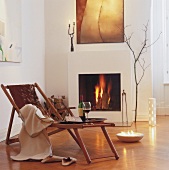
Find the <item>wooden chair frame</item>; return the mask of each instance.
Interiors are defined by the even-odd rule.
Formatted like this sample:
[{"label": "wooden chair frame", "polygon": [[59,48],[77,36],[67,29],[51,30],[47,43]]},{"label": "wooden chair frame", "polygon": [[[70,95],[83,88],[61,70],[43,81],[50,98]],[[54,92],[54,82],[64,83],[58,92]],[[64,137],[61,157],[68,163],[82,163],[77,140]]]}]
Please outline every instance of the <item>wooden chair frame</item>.
[{"label": "wooden chair frame", "polygon": [[[104,122],[88,124],[84,123],[80,124],[61,124],[57,121],[52,124],[52,127],[56,127],[56,130],[52,131],[47,135],[51,135],[64,130],[67,130],[82,150],[87,162],[87,163],[91,163],[91,159],[83,141],[80,135],[79,130],[80,129],[89,128],[100,127],[106,139],[113,154],[112,156],[117,160],[119,159],[119,156],[114,146],[114,145],[107,132],[106,127],[113,127],[116,125],[113,123],[104,123]],[[1,83],[1,87],[4,92],[12,105],[12,110],[9,124],[6,139],[6,144],[8,145],[12,143],[20,141],[17,139],[19,138],[10,138],[11,131],[14,117],[15,113],[15,110],[18,114],[20,113],[20,109],[19,108],[16,104],[12,97],[8,91],[8,87],[10,86],[5,86],[2,84]],[[36,82],[33,86],[37,89],[44,99],[55,113],[55,114],[59,120],[62,120],[62,118],[58,111],[57,110],[50,101],[42,90]],[[102,158],[106,158],[105,157],[104,155]],[[111,157],[109,156],[105,156],[107,157]]]}]

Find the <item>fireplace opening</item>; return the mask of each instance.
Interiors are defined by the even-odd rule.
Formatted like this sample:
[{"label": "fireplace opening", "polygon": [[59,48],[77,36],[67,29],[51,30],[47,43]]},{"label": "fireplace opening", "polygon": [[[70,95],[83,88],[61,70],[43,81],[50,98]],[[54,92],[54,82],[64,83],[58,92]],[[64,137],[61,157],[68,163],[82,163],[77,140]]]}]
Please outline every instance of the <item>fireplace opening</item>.
[{"label": "fireplace opening", "polygon": [[103,111],[121,111],[121,75],[118,73],[114,73],[116,74],[79,74],[79,102],[80,100],[80,96],[83,95],[83,100],[86,101],[90,101],[92,106],[92,110]]}]

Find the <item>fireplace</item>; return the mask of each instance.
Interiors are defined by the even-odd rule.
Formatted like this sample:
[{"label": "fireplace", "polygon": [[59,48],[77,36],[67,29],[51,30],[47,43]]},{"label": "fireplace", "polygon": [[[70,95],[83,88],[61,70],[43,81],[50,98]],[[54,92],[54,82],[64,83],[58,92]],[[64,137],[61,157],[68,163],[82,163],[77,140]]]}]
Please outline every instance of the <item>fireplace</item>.
[{"label": "fireplace", "polygon": [[[132,82],[132,75],[133,71],[132,62],[130,55],[130,51],[126,50],[113,50],[108,51],[76,51],[72,53],[69,53],[68,60],[68,106],[77,108],[72,111],[78,117],[78,111],[77,107],[79,102],[79,97],[82,92],[85,100],[89,100],[93,103],[92,99],[85,98],[88,97],[86,91],[84,94],[79,88],[79,77],[87,75],[96,75],[97,80],[100,74],[109,75],[113,77],[119,77],[117,78],[113,78],[112,82],[113,82],[117,79],[120,81],[118,86],[118,90],[115,90],[114,95],[116,100],[120,103],[114,106],[112,110],[108,110],[104,109],[103,110],[97,109],[99,110],[94,110],[96,106],[94,102],[92,105],[95,106],[92,111],[89,113],[89,117],[103,118],[107,118],[107,122],[120,122],[122,119],[122,112],[120,106],[122,106],[121,99],[121,93],[124,89],[126,93],[127,107],[128,117],[129,123],[132,119],[132,91],[133,87]],[[91,84],[91,82],[86,84],[84,80],[84,86]],[[113,90],[116,84],[112,83],[112,88]],[[92,84],[94,82],[94,78],[92,78]]]},{"label": "fireplace", "polygon": [[92,110],[95,111],[95,110],[100,111],[121,111],[121,78],[120,73],[115,74],[111,74],[109,73],[107,74],[80,74],[78,75],[79,83],[79,99],[80,101],[80,96],[83,95],[83,100],[86,101],[90,101],[92,106]]}]

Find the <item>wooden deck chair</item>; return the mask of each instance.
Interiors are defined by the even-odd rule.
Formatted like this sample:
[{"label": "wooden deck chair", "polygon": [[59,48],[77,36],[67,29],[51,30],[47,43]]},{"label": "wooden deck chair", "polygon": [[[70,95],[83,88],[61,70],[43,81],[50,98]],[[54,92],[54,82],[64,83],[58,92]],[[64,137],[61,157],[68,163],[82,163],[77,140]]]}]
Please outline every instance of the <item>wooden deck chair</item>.
[{"label": "wooden deck chair", "polygon": [[[113,154],[111,156],[115,157],[117,161],[118,158],[119,160],[119,156],[114,146],[112,141],[109,136],[107,132],[106,127],[111,127],[116,126],[112,123],[106,123],[102,122],[96,123],[95,122],[86,124],[87,123],[75,124],[62,124],[59,122],[63,120],[63,119],[61,115],[41,89],[37,83],[33,84],[13,85],[9,85],[5,86],[1,83],[1,87],[12,105],[12,109],[11,116],[7,133],[6,140],[6,144],[10,144],[19,141],[18,138],[10,138],[10,135],[12,127],[14,116],[16,111],[19,115],[20,114],[20,110],[23,106],[27,104],[31,104],[35,105],[41,110],[43,114],[49,114],[50,116],[50,113],[54,114],[57,119],[51,126],[56,128],[56,129],[47,135],[51,135],[55,133],[60,132],[64,130],[67,130],[82,150],[87,162],[87,163],[91,163],[91,159],[84,143],[80,135],[79,130],[80,129],[89,128],[100,127],[108,143]],[[40,93],[44,100],[47,104],[49,108],[50,111],[50,108],[52,112],[47,112],[43,106],[41,104],[37,95],[36,90]],[[71,116],[73,116],[73,114],[71,111]],[[101,157],[105,159],[105,156]],[[68,107],[67,110],[69,110]]]},{"label": "wooden deck chair", "polygon": [[[48,104],[52,109],[53,111],[53,113],[55,113],[58,119],[58,120],[62,120],[62,118],[60,115],[50,102],[46,96],[40,88],[37,83],[33,84],[29,84],[15,85],[10,85],[4,86],[2,83],[1,86],[3,90],[13,107],[12,106],[12,110],[9,124],[6,139],[6,144],[10,144],[16,142],[18,142],[18,138],[10,138],[11,131],[14,117],[16,111],[19,115],[20,110],[23,106],[27,104],[31,104],[35,105],[41,110],[43,114],[49,114],[44,108],[41,104],[37,95],[36,90],[37,89],[40,93],[42,96],[42,97]],[[51,135],[58,132],[64,130],[62,129],[57,129],[49,132],[48,135]]]}]

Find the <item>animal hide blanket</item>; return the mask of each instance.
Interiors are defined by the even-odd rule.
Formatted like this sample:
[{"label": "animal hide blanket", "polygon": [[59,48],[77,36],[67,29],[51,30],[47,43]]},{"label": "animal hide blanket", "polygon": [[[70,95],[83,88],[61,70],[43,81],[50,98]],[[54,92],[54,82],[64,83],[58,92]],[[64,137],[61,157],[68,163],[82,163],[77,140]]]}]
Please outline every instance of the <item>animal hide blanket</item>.
[{"label": "animal hide blanket", "polygon": [[49,156],[52,156],[52,149],[51,144],[48,137],[47,133],[46,128],[53,123],[53,119],[52,119],[48,117],[44,117],[40,110],[35,106],[30,104],[28,104],[26,105],[20,109],[20,116],[23,122],[21,130],[19,134],[19,138],[21,149],[19,154],[15,156],[11,156],[12,159],[15,160],[19,161],[31,159],[36,160],[40,160],[44,159]]}]

